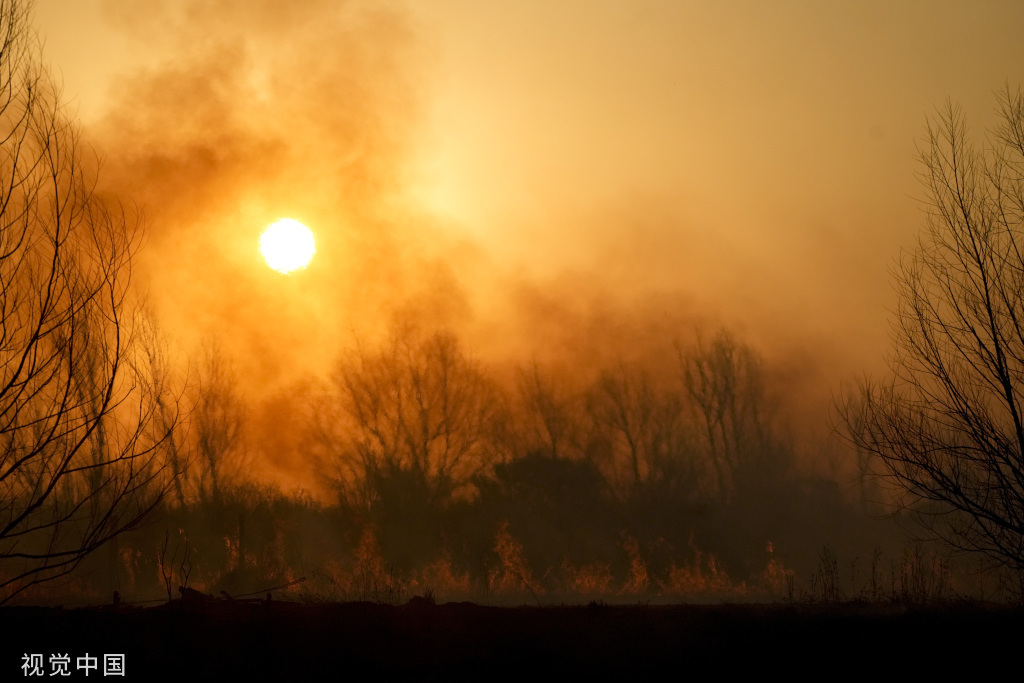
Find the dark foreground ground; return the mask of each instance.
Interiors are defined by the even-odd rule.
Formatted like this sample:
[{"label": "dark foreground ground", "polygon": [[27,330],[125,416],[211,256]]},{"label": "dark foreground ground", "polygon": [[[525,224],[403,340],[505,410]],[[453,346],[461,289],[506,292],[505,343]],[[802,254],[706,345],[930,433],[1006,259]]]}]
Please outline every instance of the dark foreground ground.
[{"label": "dark foreground ground", "polygon": [[518,678],[575,680],[593,675],[685,680],[694,675],[741,671],[753,674],[829,678],[852,673],[890,676],[898,671],[918,675],[944,672],[963,664],[976,673],[990,672],[1008,663],[1017,676],[1024,645],[1024,610],[961,605],[922,607],[863,605],[695,605],[655,606],[487,607],[466,603],[434,605],[421,599],[400,607],[365,603],[325,604],[208,602],[194,605],[175,603],[156,608],[76,609],[9,607],[0,609],[0,681],[28,680],[22,667],[25,654],[40,654],[47,679],[51,679],[51,655],[70,654],[70,680],[87,680],[83,670],[75,670],[78,657],[96,656],[98,666],[87,679],[103,678],[103,654],[123,654],[125,678],[139,681],[242,680],[486,680]]}]

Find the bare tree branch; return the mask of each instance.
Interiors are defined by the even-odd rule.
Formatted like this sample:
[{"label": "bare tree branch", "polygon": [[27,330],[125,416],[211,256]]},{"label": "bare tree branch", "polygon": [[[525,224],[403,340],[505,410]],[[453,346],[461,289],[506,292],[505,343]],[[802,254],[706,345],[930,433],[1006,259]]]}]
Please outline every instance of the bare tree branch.
[{"label": "bare tree branch", "polygon": [[34,583],[67,574],[88,554],[122,531],[137,526],[164,493],[154,455],[166,435],[151,429],[155,406],[137,360],[130,264],[139,244],[138,221],[122,207],[98,197],[86,168],[77,130],[66,118],[55,86],[40,64],[39,50],[30,27],[30,6],[16,0],[0,0],[0,603]]},{"label": "bare tree branch", "polygon": [[895,314],[896,351],[890,361],[893,375],[885,384],[864,383],[857,401],[846,401],[838,410],[855,447],[876,458],[901,495],[898,501],[937,534],[959,548],[979,551],[1018,569],[1024,568],[1024,293],[1024,221],[1024,97],[1007,89],[999,96],[1003,123],[979,148],[970,142],[962,111],[949,102],[928,125],[920,153],[921,179],[929,199],[927,222],[915,252],[904,257],[894,272],[900,302]]}]

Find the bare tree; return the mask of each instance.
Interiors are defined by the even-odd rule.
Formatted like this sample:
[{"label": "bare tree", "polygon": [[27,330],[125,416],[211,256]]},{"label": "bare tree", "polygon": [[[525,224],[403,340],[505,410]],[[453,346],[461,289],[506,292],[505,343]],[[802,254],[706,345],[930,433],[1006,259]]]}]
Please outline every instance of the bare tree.
[{"label": "bare tree", "polygon": [[760,361],[753,351],[739,343],[727,332],[719,332],[708,348],[699,343],[692,352],[678,351],[683,383],[697,418],[698,430],[702,433],[719,495],[728,498],[735,489],[750,485],[761,486],[769,479],[785,474],[787,460],[769,430],[770,416],[766,410],[767,401],[762,383]]},{"label": "bare tree", "polygon": [[504,439],[521,438],[524,443],[519,456],[534,452],[544,452],[553,457],[563,457],[582,452],[583,433],[585,429],[581,402],[575,394],[553,371],[542,369],[535,360],[530,366],[516,369],[519,409],[519,422]]},{"label": "bare tree", "polygon": [[219,345],[211,340],[204,345],[199,394],[192,421],[194,426],[198,458],[198,493],[201,501],[212,501],[217,507],[221,503],[226,462],[238,447],[245,415],[245,407],[236,389],[234,374]]},{"label": "bare tree", "polygon": [[17,0],[0,0],[0,603],[26,587],[70,572],[86,555],[144,518],[162,494],[152,456],[164,436],[149,429],[154,407],[136,370],[142,367],[134,355],[131,260],[137,246],[137,222],[120,207],[97,197],[90,182],[76,128],[66,119],[55,87],[40,64],[39,51],[30,26],[31,7]]},{"label": "bare tree", "polygon": [[978,550],[1017,569],[1024,569],[1024,263],[1024,97],[1007,89],[1000,97],[1002,121],[979,148],[969,141],[962,111],[949,103],[928,126],[920,160],[929,201],[926,226],[915,252],[903,258],[894,273],[899,296],[894,325],[897,348],[890,361],[892,377],[882,383],[865,383],[858,398],[839,407],[841,419],[855,445],[875,457],[899,495],[899,501],[930,529],[959,548]]},{"label": "bare tree", "polygon": [[682,397],[670,388],[659,386],[649,371],[620,363],[615,368],[604,371],[589,393],[588,408],[598,430],[602,430],[609,435],[613,469],[625,469],[628,474],[624,477],[615,472],[611,478],[623,484],[627,493],[636,493],[654,486],[668,486],[674,490],[689,489],[688,494],[695,492],[697,476],[687,425],[683,423]]},{"label": "bare tree", "polygon": [[154,406],[149,428],[159,436],[160,446],[156,453],[161,462],[165,484],[175,503],[180,506],[185,505],[190,493],[189,470],[193,460],[190,456],[189,435],[190,421],[183,418],[182,411],[188,384],[187,378],[180,381],[174,370],[175,365],[170,357],[167,338],[162,334],[152,310],[143,310],[137,318],[135,343],[141,358],[141,364],[138,369],[139,375],[146,384],[146,391]]},{"label": "bare tree", "polygon": [[497,389],[473,361],[465,356],[453,335],[438,333],[422,337],[410,328],[398,329],[377,353],[361,347],[343,359],[333,378],[341,425],[332,445],[345,472],[341,478],[358,484],[363,504],[371,503],[381,476],[413,475],[427,486],[431,496],[441,500],[464,485],[488,463],[491,453],[488,442],[498,404]]}]

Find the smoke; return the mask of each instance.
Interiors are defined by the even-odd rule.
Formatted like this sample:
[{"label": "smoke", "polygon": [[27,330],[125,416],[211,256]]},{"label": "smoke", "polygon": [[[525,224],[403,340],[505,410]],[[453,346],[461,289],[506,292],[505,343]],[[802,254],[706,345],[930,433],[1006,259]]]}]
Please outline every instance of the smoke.
[{"label": "smoke", "polygon": [[[271,385],[294,371],[316,368],[334,352],[330,347],[342,332],[359,327],[389,300],[400,300],[444,273],[430,267],[429,236],[401,197],[418,105],[413,37],[404,19],[386,8],[329,2],[165,3],[137,7],[117,5],[119,25],[169,58],[123,77],[112,90],[108,114],[90,132],[106,161],[102,176],[103,190],[138,203],[146,214],[150,237],[139,263],[156,313],[186,348],[213,334],[234,351],[250,377]],[[265,225],[285,215],[312,225],[318,240],[317,259],[306,272],[286,278],[262,266],[256,240]]]},{"label": "smoke", "polygon": [[[497,552],[517,587],[528,572],[512,555],[526,556],[537,575],[560,566],[566,585],[625,583],[625,562],[666,589],[700,582],[702,553],[718,553],[730,567],[763,567],[763,548],[804,549],[813,567],[819,542],[869,535],[839,487],[871,511],[888,495],[863,476],[857,489],[855,459],[829,438],[828,409],[843,380],[883,370],[886,306],[894,300],[886,267],[921,224],[912,165],[923,112],[946,96],[987,90],[993,73],[958,66],[1018,64],[1016,38],[990,39],[991,22],[911,7],[880,14],[798,2],[769,10],[677,3],[419,3],[358,0],[98,0],[125,53],[96,44],[96,54],[124,59],[101,103],[85,120],[84,139],[102,157],[99,191],[144,213],[147,239],[133,272],[197,412],[200,387],[220,411],[182,437],[193,451],[199,429],[238,417],[240,440],[216,471],[237,501],[262,499],[237,484],[269,485],[339,506],[307,526],[310,553],[343,552],[337,525],[379,540],[389,559],[474,547],[477,560]],[[459,348],[445,357],[468,378],[483,370],[494,414],[478,456],[493,476],[461,482],[457,495],[395,467],[373,480],[350,456],[376,437],[331,379],[346,358],[366,399],[450,428],[415,393],[453,377],[423,350],[435,330],[453,334]],[[317,236],[317,255],[307,269],[285,276],[265,266],[257,248],[262,228],[285,216],[306,223]],[[203,511],[203,459],[187,478]],[[977,36],[952,48],[947,38],[965,25]],[[383,350],[394,329],[418,331]],[[84,2],[50,13],[85,17]],[[212,549],[237,532],[225,527],[210,540]],[[740,461],[740,440],[760,457]],[[360,476],[369,493],[353,495]]]},{"label": "smoke", "polygon": [[[666,375],[678,374],[678,345],[690,346],[724,324],[765,357],[770,381],[798,407],[793,422],[822,426],[828,389],[821,370],[843,361],[820,350],[822,333],[779,302],[766,307],[764,291],[772,288],[756,244],[746,244],[658,197],[626,192],[620,200],[570,215],[537,197],[541,238],[532,252],[526,237],[507,254],[469,240],[467,233],[432,214],[416,196],[425,113],[435,78],[430,40],[408,14],[389,4],[329,0],[236,2],[108,3],[108,18],[152,58],[116,79],[105,113],[87,132],[104,159],[101,191],[137,204],[147,217],[148,241],[138,263],[139,278],[161,327],[188,365],[211,338],[229,355],[240,387],[253,403],[250,430],[271,451],[277,474],[308,471],[301,461],[306,439],[295,413],[330,371],[344,346],[381,339],[396,321],[455,332],[473,355],[501,368],[537,361],[585,376],[619,361],[642,364]],[[282,216],[298,219],[315,230],[318,255],[306,270],[284,277],[263,265],[256,244],[262,228]],[[300,487],[304,475],[287,475]]]}]

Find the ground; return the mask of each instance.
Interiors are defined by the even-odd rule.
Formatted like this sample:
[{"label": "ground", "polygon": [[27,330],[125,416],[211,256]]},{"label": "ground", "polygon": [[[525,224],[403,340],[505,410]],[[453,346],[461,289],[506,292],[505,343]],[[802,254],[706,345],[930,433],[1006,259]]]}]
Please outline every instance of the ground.
[{"label": "ground", "polygon": [[227,676],[231,680],[363,680],[370,677],[430,679],[579,678],[594,674],[649,678],[742,672],[766,675],[779,671],[825,677],[842,673],[889,674],[899,670],[918,675],[965,664],[976,674],[1014,662],[1024,628],[1024,610],[963,604],[920,607],[897,605],[603,605],[507,608],[461,603],[435,604],[421,598],[401,606],[366,603],[303,604],[280,601],[176,603],[145,609],[131,607],[76,609],[13,607],[0,609],[5,642],[0,651],[0,681],[25,679],[25,655],[40,654],[48,678],[50,656],[69,653],[72,680],[85,677],[75,666],[79,656],[99,656],[100,667],[89,678],[102,677],[102,654],[123,654],[126,679],[153,681]]}]

